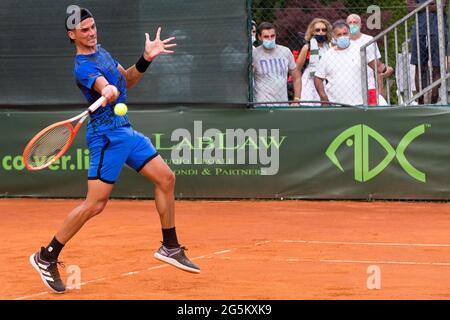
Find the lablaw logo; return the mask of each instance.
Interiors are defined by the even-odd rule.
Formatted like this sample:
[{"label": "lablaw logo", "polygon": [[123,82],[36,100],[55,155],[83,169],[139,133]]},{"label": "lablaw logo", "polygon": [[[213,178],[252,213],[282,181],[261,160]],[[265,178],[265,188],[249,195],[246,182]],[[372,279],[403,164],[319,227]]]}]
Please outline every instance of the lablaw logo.
[{"label": "lablaw logo", "polygon": [[280,136],[280,129],[261,129],[250,128],[246,130],[239,128],[229,128],[222,131],[216,128],[210,128],[203,130],[203,121],[194,121],[194,127],[192,131],[185,128],[179,128],[174,130],[171,135],[171,141],[179,142],[171,148],[171,159],[186,164],[202,164],[204,160],[207,163],[220,163],[228,165],[239,164],[259,164],[264,166],[260,168],[260,175],[275,175],[279,172],[280,160],[279,153],[286,136]]},{"label": "lablaw logo", "polygon": [[[344,170],[336,156],[336,152],[345,141],[348,147],[354,147],[354,177],[357,182],[366,182],[372,179],[382,172],[391,162],[396,157],[401,166],[408,175],[417,180],[424,183],[426,182],[426,174],[414,167],[405,157],[405,152],[408,147],[416,138],[425,133],[425,128],[431,126],[423,124],[411,129],[401,140],[396,149],[380,134],[376,131],[368,126],[363,124],[358,124],[347,129],[337,136],[329,146],[325,153],[335,166],[336,165],[343,173]],[[383,160],[371,170],[369,167],[369,137],[374,139],[385,149],[387,153]]]}]

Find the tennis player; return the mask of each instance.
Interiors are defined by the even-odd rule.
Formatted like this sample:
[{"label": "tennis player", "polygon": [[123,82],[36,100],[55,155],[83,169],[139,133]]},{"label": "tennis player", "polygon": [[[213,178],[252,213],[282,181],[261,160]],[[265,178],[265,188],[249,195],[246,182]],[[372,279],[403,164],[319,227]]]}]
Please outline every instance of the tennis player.
[{"label": "tennis player", "polygon": [[[160,248],[155,252],[154,257],[189,272],[199,273],[200,269],[188,259],[185,253],[186,248],[181,246],[177,239],[175,224],[174,195],[175,176],[153,146],[149,138],[133,129],[127,116],[117,116],[113,110],[115,104],[126,101],[127,89],[136,85],[155,58],[160,55],[173,53],[172,49],[175,45],[173,37],[164,40],[160,39],[161,28],[158,28],[155,40],[151,41],[147,32],[144,52],[135,65],[125,70],[97,41],[97,32],[95,20],[90,11],[84,8],[79,8],[79,20],[74,19],[73,14],[66,16],[66,26],[67,34],[76,49],[74,72],[77,84],[90,104],[102,96],[106,98],[104,105],[92,114],[87,129],[87,142],[90,153],[90,164],[88,172],[88,189],[86,199],[77,207],[71,211],[49,244],[30,256],[30,262],[40,275],[45,285],[57,293],[66,291],[58,270],[58,257],[65,244],[76,234],[87,221],[103,211],[124,164],[129,166],[151,181],[155,187],[155,200],[161,223],[163,240]],[[79,21],[76,26],[72,21]]]}]

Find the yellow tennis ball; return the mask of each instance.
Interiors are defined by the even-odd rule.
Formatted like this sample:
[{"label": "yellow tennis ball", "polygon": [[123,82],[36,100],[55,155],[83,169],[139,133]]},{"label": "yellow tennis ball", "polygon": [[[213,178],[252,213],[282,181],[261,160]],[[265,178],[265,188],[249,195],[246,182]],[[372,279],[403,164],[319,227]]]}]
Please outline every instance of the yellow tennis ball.
[{"label": "yellow tennis ball", "polygon": [[115,105],[114,110],[115,114],[119,116],[122,116],[126,114],[128,109],[126,104],[122,103],[119,103]]}]

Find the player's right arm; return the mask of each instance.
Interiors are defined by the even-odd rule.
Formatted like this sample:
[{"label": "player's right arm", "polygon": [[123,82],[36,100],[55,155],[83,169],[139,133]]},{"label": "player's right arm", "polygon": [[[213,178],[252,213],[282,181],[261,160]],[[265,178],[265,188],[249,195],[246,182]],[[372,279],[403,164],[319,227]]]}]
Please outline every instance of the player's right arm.
[{"label": "player's right arm", "polygon": [[101,106],[105,106],[110,103],[116,100],[119,96],[119,92],[117,88],[113,85],[109,84],[105,77],[101,76],[100,76],[96,78],[96,79],[93,86],[93,89],[107,99],[105,101]]}]

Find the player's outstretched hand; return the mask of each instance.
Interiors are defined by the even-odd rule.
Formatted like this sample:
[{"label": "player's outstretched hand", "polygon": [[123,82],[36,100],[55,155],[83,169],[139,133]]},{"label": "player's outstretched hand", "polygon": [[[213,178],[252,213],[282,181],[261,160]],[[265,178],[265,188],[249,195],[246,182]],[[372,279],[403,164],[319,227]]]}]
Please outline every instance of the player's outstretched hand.
[{"label": "player's outstretched hand", "polygon": [[155,40],[151,41],[148,33],[145,33],[146,40],[145,43],[144,58],[148,61],[152,60],[161,54],[171,54],[175,51],[167,50],[176,46],[176,43],[169,43],[175,39],[175,37],[171,37],[164,40],[160,40],[161,27],[158,27]]}]

